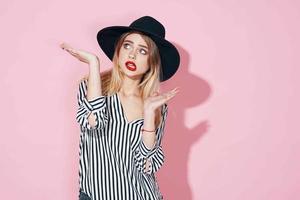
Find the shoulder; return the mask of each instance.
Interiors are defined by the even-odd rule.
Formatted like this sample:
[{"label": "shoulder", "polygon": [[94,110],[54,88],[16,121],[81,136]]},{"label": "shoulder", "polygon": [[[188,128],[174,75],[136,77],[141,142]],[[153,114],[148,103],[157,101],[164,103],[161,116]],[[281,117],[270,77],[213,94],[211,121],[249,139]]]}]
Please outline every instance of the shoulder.
[{"label": "shoulder", "polygon": [[164,103],[162,106],[161,112],[164,116],[165,112],[166,114],[168,110],[168,104]]},{"label": "shoulder", "polygon": [[88,79],[88,75],[86,75],[82,77],[78,80],[78,84],[85,83],[87,83]]},{"label": "shoulder", "polygon": [[162,109],[168,109],[168,104],[166,103],[164,103],[162,107],[164,108]]},{"label": "shoulder", "polygon": [[79,85],[87,85],[88,80],[88,76],[87,75],[83,77],[78,80],[77,83]]}]

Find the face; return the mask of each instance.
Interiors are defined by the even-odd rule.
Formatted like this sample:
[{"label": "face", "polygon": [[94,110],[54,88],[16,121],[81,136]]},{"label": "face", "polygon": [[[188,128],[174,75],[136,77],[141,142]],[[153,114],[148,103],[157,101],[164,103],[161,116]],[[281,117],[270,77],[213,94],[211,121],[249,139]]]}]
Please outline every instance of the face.
[{"label": "face", "polygon": [[126,37],[121,46],[119,53],[119,60],[118,60],[121,70],[124,74],[126,76],[133,79],[141,79],[143,75],[149,68],[148,63],[147,63],[149,55],[149,51],[146,43],[143,38],[139,34],[135,33],[132,33]]}]

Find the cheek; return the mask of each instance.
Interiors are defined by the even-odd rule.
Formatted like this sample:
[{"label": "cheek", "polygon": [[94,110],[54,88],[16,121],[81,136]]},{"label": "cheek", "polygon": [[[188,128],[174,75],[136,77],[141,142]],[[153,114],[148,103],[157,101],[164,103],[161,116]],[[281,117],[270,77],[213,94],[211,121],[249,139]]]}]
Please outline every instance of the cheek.
[{"label": "cheek", "polygon": [[127,61],[127,59],[126,55],[124,51],[120,50],[119,55],[118,62],[119,60],[119,65],[121,65]]},{"label": "cheek", "polygon": [[149,69],[149,65],[148,64],[147,59],[141,59],[138,63],[140,67],[141,71],[145,72]]},{"label": "cheek", "polygon": [[140,57],[139,62],[143,67],[147,67],[148,65],[148,57],[144,56],[145,57]]},{"label": "cheek", "polygon": [[122,49],[119,51],[119,59],[123,59],[124,61],[126,54]]}]

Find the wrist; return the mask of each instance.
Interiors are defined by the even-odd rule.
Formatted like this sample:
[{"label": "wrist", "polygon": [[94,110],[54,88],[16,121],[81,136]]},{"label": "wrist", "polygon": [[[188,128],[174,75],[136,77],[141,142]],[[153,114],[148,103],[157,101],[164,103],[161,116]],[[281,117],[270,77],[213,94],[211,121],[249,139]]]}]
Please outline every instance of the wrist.
[{"label": "wrist", "polygon": [[89,65],[94,66],[99,66],[99,60],[97,56],[94,57],[89,60]]},{"label": "wrist", "polygon": [[154,116],[155,114],[154,110],[152,109],[147,108],[149,109],[144,109],[144,115],[147,116]]}]

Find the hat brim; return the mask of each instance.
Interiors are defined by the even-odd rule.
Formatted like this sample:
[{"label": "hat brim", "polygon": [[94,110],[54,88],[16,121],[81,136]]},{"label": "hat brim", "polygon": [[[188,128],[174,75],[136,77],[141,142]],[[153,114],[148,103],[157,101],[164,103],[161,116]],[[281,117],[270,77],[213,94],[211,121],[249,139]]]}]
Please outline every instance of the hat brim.
[{"label": "hat brim", "polygon": [[160,79],[161,82],[165,81],[171,78],[175,74],[178,69],[180,62],[180,56],[178,51],[174,45],[170,42],[161,37],[156,35],[137,28],[135,28],[124,26],[112,26],[101,29],[97,34],[97,40],[99,45],[108,58],[112,61],[114,53],[116,43],[122,34],[126,32],[135,30],[139,31],[148,36],[155,42],[159,50],[160,58],[161,58],[162,72]]}]

